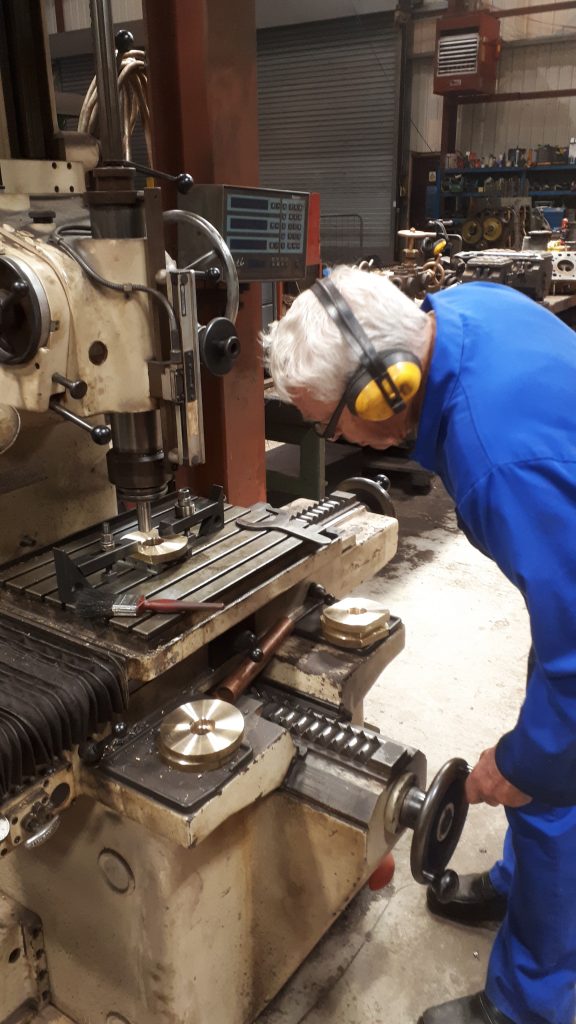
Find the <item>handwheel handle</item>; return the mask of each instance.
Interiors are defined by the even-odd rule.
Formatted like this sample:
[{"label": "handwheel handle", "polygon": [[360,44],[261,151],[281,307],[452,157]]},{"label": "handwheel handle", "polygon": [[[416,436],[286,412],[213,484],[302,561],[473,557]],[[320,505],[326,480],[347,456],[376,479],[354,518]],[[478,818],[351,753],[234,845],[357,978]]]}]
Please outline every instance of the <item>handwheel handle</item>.
[{"label": "handwheel handle", "polygon": [[440,903],[447,903],[456,897],[459,890],[460,881],[457,873],[452,869],[448,869],[439,875],[429,875],[427,880],[435,895]]},{"label": "handwheel handle", "polygon": [[415,785],[409,789],[404,798],[399,817],[400,825],[414,829],[410,860],[413,877],[421,884],[431,885],[440,901],[448,902],[458,890],[459,881],[456,872],[446,870],[461,836],[468,812],[465,784],[470,771],[469,765],[462,758],[453,758],[439,770],[426,793]]}]

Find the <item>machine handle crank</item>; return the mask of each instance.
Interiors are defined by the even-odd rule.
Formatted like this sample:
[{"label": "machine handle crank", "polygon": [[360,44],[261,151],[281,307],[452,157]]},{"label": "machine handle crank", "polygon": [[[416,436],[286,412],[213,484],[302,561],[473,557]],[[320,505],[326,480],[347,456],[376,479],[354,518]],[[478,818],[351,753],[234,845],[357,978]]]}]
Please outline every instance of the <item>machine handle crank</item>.
[{"label": "machine handle crank", "polygon": [[179,194],[187,194],[194,185],[194,179],[189,173],[183,172],[175,175],[139,164],[132,161],[127,161],[124,166],[132,168],[138,172],[158,180],[164,180],[175,184]]},{"label": "machine handle crank", "polygon": [[[190,174],[183,172],[176,175],[154,169],[134,162],[131,159],[123,164],[149,177],[152,177],[158,180],[165,180],[176,184],[177,190],[180,194],[185,194],[191,189],[194,184],[194,179]],[[114,40],[117,53],[120,58],[134,48],[135,42],[133,33],[126,29],[121,29],[116,34]]]},{"label": "machine handle crank", "polygon": [[255,678],[265,667],[270,661],[282,643],[292,632],[296,624],[296,619],[286,615],[259,640],[259,648],[262,653],[261,657],[257,662],[249,655],[232,674],[214,690],[214,696],[234,704],[246,690]]},{"label": "machine handle crank", "polygon": [[220,699],[233,703],[245,692],[256,677],[272,659],[285,639],[290,636],[298,622],[321,604],[331,604],[335,600],[324,587],[316,583],[310,583],[307,595],[307,601],[304,606],[292,611],[289,615],[283,617],[260,638],[248,630],[236,638],[236,649],[248,649],[248,655],[233,673],[213,690],[213,695]]},{"label": "machine handle crank", "polygon": [[253,632],[249,630],[245,630],[237,637],[233,644],[233,649],[238,653],[246,652],[251,660],[255,662],[260,662],[264,656],[261,648],[260,648],[257,635]]},{"label": "machine handle crank", "polygon": [[79,400],[85,397],[88,389],[86,381],[79,379],[75,380],[71,380],[59,373],[52,373],[52,381],[64,387],[69,393],[72,398]]},{"label": "machine handle crank", "polygon": [[397,831],[407,827],[414,831],[411,848],[410,861],[413,878],[421,884],[430,885],[441,902],[447,902],[456,896],[459,886],[458,874],[447,867],[461,836],[469,808],[465,790],[466,781],[471,770],[467,762],[460,758],[453,758],[440,769],[426,793],[419,788],[414,777],[405,776],[394,789],[387,808],[388,826]]},{"label": "machine handle crank", "polygon": [[102,424],[92,425],[81,418],[63,407],[59,404],[58,400],[53,398],[49,404],[51,410],[59,415],[63,418],[73,423],[90,434],[93,441],[99,445],[106,445],[110,443],[112,434],[111,427]]}]

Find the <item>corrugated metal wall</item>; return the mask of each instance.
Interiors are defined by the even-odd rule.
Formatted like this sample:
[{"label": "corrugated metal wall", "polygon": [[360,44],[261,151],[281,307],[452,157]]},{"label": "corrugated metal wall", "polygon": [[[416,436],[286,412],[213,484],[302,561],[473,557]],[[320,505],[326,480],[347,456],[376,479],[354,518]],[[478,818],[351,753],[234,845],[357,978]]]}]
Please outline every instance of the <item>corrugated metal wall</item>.
[{"label": "corrugated metal wall", "polygon": [[[508,17],[502,20],[502,37],[506,40],[540,37],[555,34],[561,36],[564,31],[576,31],[576,12],[569,10],[538,12],[517,17]],[[515,8],[533,6],[541,4],[543,0],[499,0],[494,6],[500,9],[512,10]]]},{"label": "corrugated metal wall", "polygon": [[[490,153],[497,154],[512,146],[532,147],[546,143],[566,146],[571,136],[576,135],[576,97],[472,105],[461,110],[459,121],[459,148],[485,154]],[[576,88],[576,45],[574,41],[560,41],[544,45],[504,49],[500,62],[498,90],[508,92]]]},{"label": "corrugated metal wall", "polygon": [[[565,10],[501,19],[502,40],[513,45],[503,47],[499,65],[498,91],[513,92],[576,88],[576,11]],[[513,146],[532,147],[545,143],[567,145],[570,137],[576,135],[576,96],[571,98],[468,105],[460,108],[457,147],[462,150],[472,150],[482,155],[497,154]],[[416,22],[415,26],[412,64],[413,78],[411,113],[411,149],[416,152],[439,151],[441,135],[442,99],[433,94],[433,56],[435,36],[435,20],[431,18]],[[497,7],[513,9],[519,5],[519,0],[498,0]],[[541,0],[522,0],[522,6],[533,5]],[[542,45],[531,41],[539,38],[546,38]]]},{"label": "corrugated metal wall", "polygon": [[329,261],[354,259],[368,253],[380,253],[387,260],[392,254],[396,189],[397,138],[398,37],[392,14],[381,14],[263,30],[258,33],[261,181],[262,185],[318,191],[321,196],[324,258]]},{"label": "corrugated metal wall", "polygon": [[433,66],[432,59],[421,59],[413,62],[410,149],[415,152],[438,152],[440,148],[442,116],[442,97],[435,95],[432,90]]}]

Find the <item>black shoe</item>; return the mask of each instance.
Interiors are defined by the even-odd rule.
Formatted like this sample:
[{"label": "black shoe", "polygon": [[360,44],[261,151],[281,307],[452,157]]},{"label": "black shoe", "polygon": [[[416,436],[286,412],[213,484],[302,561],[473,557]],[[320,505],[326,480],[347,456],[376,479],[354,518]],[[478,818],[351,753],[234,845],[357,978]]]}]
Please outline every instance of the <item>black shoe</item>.
[{"label": "black shoe", "polygon": [[427,1009],[419,1019],[418,1024],[514,1024],[511,1019],[497,1009],[483,991],[474,995],[461,998]]},{"label": "black shoe", "polygon": [[499,925],[506,915],[507,907],[507,898],[496,891],[490,880],[489,873],[461,875],[459,889],[455,897],[446,903],[441,903],[430,887],[427,891],[427,907],[435,915],[460,923],[472,926],[489,925]]}]

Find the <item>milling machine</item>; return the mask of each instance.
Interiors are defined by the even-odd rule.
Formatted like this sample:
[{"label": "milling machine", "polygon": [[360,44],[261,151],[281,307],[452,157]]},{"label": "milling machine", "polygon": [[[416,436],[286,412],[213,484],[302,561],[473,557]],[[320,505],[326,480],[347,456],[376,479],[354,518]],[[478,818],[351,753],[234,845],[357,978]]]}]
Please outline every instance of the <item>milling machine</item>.
[{"label": "milling machine", "polygon": [[[101,143],[55,133],[41,3],[16,0],[1,24],[3,51],[18,54],[23,39],[35,41],[34,70],[18,61],[2,70],[3,138],[0,242],[1,554],[0,579],[0,1021],[111,1024],[248,1024],[273,997],[407,828],[414,830],[410,860],[415,878],[447,895],[458,881],[446,868],[464,826],[466,763],[456,759],[445,765],[426,794],[424,755],[364,724],[362,700],[381,671],[404,646],[404,625],[377,602],[344,600],[346,593],[381,569],[396,551],[397,525],[377,487],[351,482],[321,503],[296,502],[279,512],[262,503],[242,509],[227,502],[217,482],[207,497],[174,486],[174,471],[201,462],[211,410],[202,410],[200,366],[213,373],[233,372],[240,346],[233,326],[239,299],[237,269],[262,278],[236,233],[236,258],[215,226],[194,210],[192,182],[185,209],[162,214],[159,190],[134,187],[135,168],[122,154],[110,0],[91,0]],[[203,235],[227,282],[226,315],[199,325],[196,294],[220,276],[199,257],[183,269],[166,256],[165,224]],[[254,190],[251,207],[282,232],[284,208],[302,217],[306,197]]]}]

